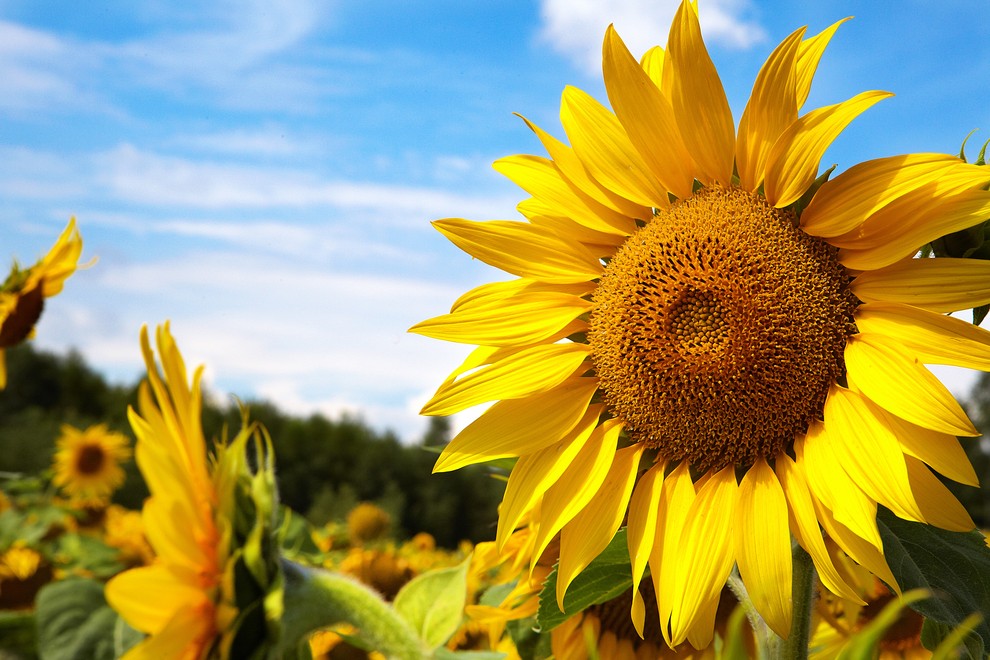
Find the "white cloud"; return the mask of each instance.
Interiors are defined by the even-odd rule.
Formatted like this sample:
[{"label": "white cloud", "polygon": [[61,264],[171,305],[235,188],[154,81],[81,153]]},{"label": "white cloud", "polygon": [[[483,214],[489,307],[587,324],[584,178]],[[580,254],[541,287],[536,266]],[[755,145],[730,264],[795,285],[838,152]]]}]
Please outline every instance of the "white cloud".
[{"label": "white cloud", "polygon": [[[601,46],[604,33],[609,24],[613,24],[631,51],[638,56],[654,45],[664,45],[674,13],[680,4],[679,0],[541,0],[541,15],[543,22],[539,38],[548,42],[559,52],[571,58],[576,66],[592,75],[598,75],[601,70]],[[746,48],[763,40],[766,34],[758,24],[741,18],[747,8],[747,0],[706,0],[700,8],[700,18],[705,39],[710,43],[718,43],[735,48]]]},{"label": "white cloud", "polygon": [[425,219],[454,214],[486,218],[512,212],[518,199],[478,197],[458,194],[439,188],[322,179],[311,171],[195,160],[143,151],[131,145],[123,145],[95,157],[93,165],[94,177],[114,198],[125,201],[174,207],[179,206],[204,209],[269,208],[297,208],[323,206],[380,212],[376,219],[398,225],[413,223],[427,228]]}]

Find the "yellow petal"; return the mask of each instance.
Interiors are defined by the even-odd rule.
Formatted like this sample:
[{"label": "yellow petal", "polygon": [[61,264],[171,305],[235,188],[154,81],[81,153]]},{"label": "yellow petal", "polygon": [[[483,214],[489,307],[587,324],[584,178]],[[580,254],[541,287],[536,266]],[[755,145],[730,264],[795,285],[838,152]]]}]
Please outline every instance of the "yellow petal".
[{"label": "yellow petal", "polygon": [[524,349],[491,365],[473,372],[452,383],[443,385],[421,411],[420,415],[450,415],[480,403],[505,399],[516,399],[547,391],[557,386],[577,372],[588,357],[590,349],[586,344],[572,343],[540,345]]},{"label": "yellow petal", "polygon": [[451,312],[482,309],[503,306],[517,296],[529,293],[562,293],[580,298],[593,292],[596,286],[594,282],[580,282],[569,284],[550,283],[520,278],[514,280],[490,282],[478,286],[462,294],[451,306]]},{"label": "yellow petal", "polygon": [[183,607],[175,611],[174,615],[158,634],[146,639],[130,649],[123,657],[127,660],[160,660],[164,658],[195,658],[204,657],[217,635],[216,626],[214,622],[215,610],[213,605],[202,593],[196,599],[185,603]]},{"label": "yellow petal", "polygon": [[447,341],[494,346],[530,345],[549,340],[591,308],[591,303],[579,297],[564,293],[548,292],[522,293],[505,300],[501,306],[471,307],[420,322],[410,328],[409,332]]},{"label": "yellow petal", "polygon": [[607,216],[602,214],[603,222],[607,222],[609,226],[601,228],[595,227],[601,231],[623,230],[629,226],[629,219],[639,219],[644,221],[652,217],[652,210],[647,206],[637,204],[619,195],[605,187],[591,177],[579,158],[571,148],[547,133],[523,116],[518,115],[537,136],[565,179],[578,188],[595,201],[605,207],[613,210],[618,216]]},{"label": "yellow petal", "polygon": [[433,221],[434,227],[461,249],[484,262],[517,276],[549,282],[568,283],[586,281],[600,276],[604,269],[598,258],[577,242],[569,241],[547,230],[525,222],[507,221],[495,221],[477,222],[456,218]]},{"label": "yellow petal", "polygon": [[884,336],[862,333],[849,338],[844,355],[845,364],[851,381],[872,401],[892,413],[914,424],[940,432],[968,436],[980,435],[953,396],[935,376],[916,359],[909,357],[903,347]]},{"label": "yellow petal", "polygon": [[764,187],[768,202],[779,208],[787,206],[798,200],[809,188],[817,176],[820,161],[825,151],[846,126],[861,113],[880,100],[892,95],[884,92],[871,91],[862,93],[844,102],[814,110],[797,119],[780,135],[769,154],[766,167]]},{"label": "yellow petal", "polygon": [[765,166],[771,148],[784,129],[797,119],[796,78],[795,65],[797,55],[805,29],[801,28],[793,33],[775,49],[759,72],[749,100],[740,120],[735,149],[736,153],[736,163],[741,187],[747,190],[757,190],[763,181]]},{"label": "yellow petal", "polygon": [[614,192],[642,206],[665,206],[668,202],[667,192],[651,172],[633,145],[618,119],[604,107],[583,91],[573,87],[566,87],[563,93],[561,107],[561,121],[575,152],[595,179]]},{"label": "yellow petal", "polygon": [[911,490],[904,455],[894,435],[884,423],[883,417],[868,400],[857,393],[838,386],[832,386],[824,407],[825,428],[829,429],[836,458],[851,478],[867,496],[889,508],[900,517],[918,522],[924,522],[921,511]]},{"label": "yellow petal", "polygon": [[920,460],[947,477],[961,483],[975,487],[979,485],[979,481],[968,456],[955,435],[941,433],[915,425],[885,411],[879,411],[885,415],[885,422],[894,434],[906,455]]},{"label": "yellow petal", "polygon": [[666,462],[661,461],[648,470],[639,480],[630,500],[627,527],[627,541],[631,563],[633,585],[632,590],[633,600],[631,614],[634,625],[639,635],[643,636],[645,617],[645,603],[638,589],[658,533],[658,515]]},{"label": "yellow petal", "polygon": [[495,459],[534,453],[559,441],[576,426],[586,412],[590,401],[597,389],[597,380],[592,378],[576,378],[551,391],[523,399],[498,402],[460,432],[444,449],[434,467],[433,472],[445,472],[469,465]]},{"label": "yellow petal", "polygon": [[596,404],[589,407],[583,417],[575,427],[558,442],[536,452],[521,456],[512,469],[503,498],[496,533],[496,545],[502,550],[511,533],[517,528],[524,515],[529,512],[537,501],[566,471],[584,447],[597,426],[602,407]]},{"label": "yellow petal", "polygon": [[837,520],[828,509],[816,502],[816,509],[817,515],[826,533],[849,557],[881,579],[897,593],[900,594],[900,588],[887,563],[882,549],[882,545],[878,546],[868,542]]},{"label": "yellow petal", "polygon": [[[851,234],[831,239],[830,243],[836,244],[842,238],[851,247],[843,247],[839,253],[839,261],[848,268],[854,270],[872,270],[885,267],[911,256],[923,245],[937,238],[978,224],[990,216],[990,193],[980,188],[953,195],[944,195],[917,205],[909,204],[906,195],[872,216],[870,220],[883,216],[883,225],[865,234],[866,222],[858,231],[864,232],[862,238]],[[896,225],[891,225],[895,218],[899,219]],[[869,247],[857,247],[868,243]]]},{"label": "yellow petal", "polygon": [[962,162],[957,157],[932,153],[920,153],[887,157],[862,162],[823,184],[801,216],[800,221],[802,229],[811,235],[828,238],[838,236],[854,230],[873,214],[900,197],[929,183]]},{"label": "yellow petal", "polygon": [[[645,52],[640,61],[640,64],[651,80],[666,98],[670,98],[670,89],[664,87],[664,74],[663,74],[666,58],[663,48],[659,46],[654,46]],[[667,80],[672,83],[672,80],[668,74]]]},{"label": "yellow petal", "polygon": [[861,332],[881,335],[896,340],[923,363],[961,366],[990,372],[990,332],[963,320],[896,303],[868,303],[858,307],[855,314],[857,326]]},{"label": "yellow petal", "polygon": [[635,221],[601,205],[571,186],[553,161],[535,156],[517,155],[495,161],[493,168],[511,180],[535,198],[539,200],[582,225],[600,231],[607,231],[627,235],[635,230]]},{"label": "yellow petal", "polygon": [[836,568],[828,552],[822,536],[813,501],[802,467],[785,454],[781,454],[775,461],[776,472],[789,507],[789,516],[790,528],[796,539],[812,558],[822,584],[833,593],[845,599],[861,604],[866,604],[851,586],[847,584]]},{"label": "yellow petal", "polygon": [[555,233],[576,240],[603,257],[610,257],[615,251],[616,247],[624,243],[628,236],[625,232],[606,233],[605,227],[601,231],[586,227],[569,218],[560,215],[559,210],[551,207],[539,200],[528,198],[517,205],[517,210],[535,226],[546,228]]},{"label": "yellow petal", "polygon": [[830,40],[840,25],[850,18],[845,18],[835,23],[818,34],[805,40],[801,44],[798,54],[796,68],[796,93],[798,109],[804,105],[809,93],[814,75],[821,57]]},{"label": "yellow petal", "polygon": [[657,526],[657,538],[653,546],[649,561],[655,594],[665,594],[658,598],[658,605],[661,631],[668,645],[672,645],[669,623],[674,605],[674,598],[667,598],[666,594],[673,594],[677,584],[677,566],[681,560],[683,532],[692,506],[696,498],[696,492],[688,464],[682,461],[665,479],[662,487]]},{"label": "yellow petal", "polygon": [[837,458],[833,446],[838,441],[832,437],[832,429],[819,422],[812,422],[806,435],[795,442],[797,461],[803,467],[813,498],[834,514],[835,518],[852,532],[877,548],[882,548],[882,543],[876,523],[876,502],[867,497],[851,479]]},{"label": "yellow petal", "polygon": [[681,556],[675,567],[674,588],[661,594],[673,600],[670,621],[670,635],[673,646],[683,642],[698,616],[704,612],[705,607],[723,588],[736,558],[735,538],[738,491],[733,467],[730,466],[715,474],[700,488],[688,514],[679,547]]},{"label": "yellow petal", "polygon": [[622,522],[625,515],[629,499],[638,471],[639,461],[644,449],[643,443],[635,443],[616,452],[609,472],[596,497],[561,530],[560,551],[556,589],[558,606],[563,610],[563,601],[567,589],[575,577],[608,546]]},{"label": "yellow petal", "polygon": [[756,609],[774,632],[785,639],[790,629],[792,610],[791,588],[792,580],[792,561],[787,502],[782,488],[773,471],[761,457],[746,473],[739,485],[739,498],[736,523],[737,555],[739,572]]},{"label": "yellow petal", "polygon": [[605,86],[613,109],[646,163],[663,186],[680,199],[691,195],[695,174],[692,159],[682,141],[671,105],[639,64],[635,60],[611,25],[606,32],[603,48],[603,69]]},{"label": "yellow petal", "polygon": [[716,615],[721,598],[721,594],[717,594],[700,607],[698,615],[694,623],[688,631],[687,638],[689,643],[696,649],[702,652],[702,658],[706,652],[710,652],[715,630]]},{"label": "yellow petal", "polygon": [[671,60],[673,79],[670,98],[684,142],[698,168],[698,178],[705,184],[717,181],[725,185],[731,185],[735,138],[734,123],[721,81],[703,41],[697,12],[686,4],[682,4],[675,15],[668,38],[667,53]]},{"label": "yellow petal", "polygon": [[197,587],[195,573],[164,564],[156,564],[124,571],[115,576],[106,584],[105,595],[108,602],[132,627],[149,634],[157,634],[176,613],[189,604],[203,598],[203,591]]},{"label": "yellow petal", "polygon": [[908,470],[911,480],[911,485],[924,512],[924,519],[927,523],[950,531],[967,532],[977,527],[964,507],[921,461],[910,456],[906,457]]},{"label": "yellow petal", "polygon": [[546,490],[540,510],[540,521],[533,557],[540,557],[553,537],[582,509],[598,494],[611,466],[616,450],[616,445],[622,427],[618,420],[611,418],[596,428],[558,481]]},{"label": "yellow petal", "polygon": [[862,273],[854,279],[850,286],[851,291],[863,302],[891,302],[902,303],[940,313],[947,313],[971,308],[990,303],[990,261],[958,258],[903,259],[881,269]]}]

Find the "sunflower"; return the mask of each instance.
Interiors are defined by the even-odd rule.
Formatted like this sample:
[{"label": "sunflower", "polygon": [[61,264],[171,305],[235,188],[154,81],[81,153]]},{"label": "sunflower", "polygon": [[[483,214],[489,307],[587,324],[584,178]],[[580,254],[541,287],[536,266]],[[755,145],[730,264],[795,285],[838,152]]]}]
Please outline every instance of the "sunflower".
[{"label": "sunflower", "polygon": [[145,328],[141,331],[141,346],[148,373],[138,392],[138,411],[129,410],[129,420],[137,438],[136,459],[151,494],[142,507],[144,532],[158,559],[154,564],[128,570],[115,576],[106,585],[106,601],[133,627],[150,636],[129,651],[126,658],[203,658],[211,654],[224,658],[244,653],[244,637],[252,652],[265,648],[266,628],[281,605],[280,594],[266,593],[281,583],[272,539],[275,498],[273,467],[265,457],[271,454],[256,443],[258,470],[253,474],[246,465],[246,445],[259,429],[247,423],[233,441],[217,444],[215,458],[209,461],[201,423],[202,394],[201,389],[202,365],[195,370],[190,386],[184,361],[167,325],[158,328],[157,341],[164,377],[160,376]]},{"label": "sunflower", "polygon": [[[533,559],[560,534],[559,598],[626,520],[634,586],[650,565],[662,634],[669,645],[708,646],[720,591],[735,564],[756,607],[772,630],[785,637],[791,625],[792,537],[809,553],[827,590],[856,600],[825,550],[823,532],[876,577],[896,586],[884,556],[875,514],[879,503],[903,518],[957,531],[974,528],[967,513],[929,468],[964,484],[977,479],[956,437],[978,435],[962,408],[924,364],[938,363],[990,370],[990,333],[944,314],[990,302],[990,262],[916,256],[920,247],[941,236],[980,223],[990,215],[990,170],[944,154],[907,154],[866,161],[829,180],[818,168],[826,148],[856,116],[890,94],[872,91],[800,115],[821,55],[840,22],[809,38],[801,28],[781,42],[761,69],[737,130],[718,76],[701,37],[696,7],[683,1],[673,20],[666,51],[654,47],[637,62],[611,27],[604,37],[602,72],[612,111],[578,89],[565,88],[560,115],[569,146],[527,121],[551,157],[520,155],[497,161],[494,167],[533,196],[518,206],[526,221],[445,219],[433,223],[455,246],[516,278],[482,285],[459,297],[449,313],[417,324],[411,332],[477,346],[425,405],[424,415],[450,415],[478,404],[496,402],[449,443],[434,466],[438,473],[498,458],[518,457],[507,483],[495,541],[502,546],[527,512],[540,508]],[[643,631],[646,606],[636,590],[630,612],[637,630]]]},{"label": "sunflower", "polygon": [[83,431],[65,423],[61,429],[61,434],[56,443],[57,450],[54,457],[54,484],[60,487],[70,498],[74,505],[101,508],[107,505],[113,493],[124,482],[125,474],[119,464],[132,458],[128,439],[121,433],[110,431],[105,424],[92,425]]},{"label": "sunflower", "polygon": [[15,264],[7,278],[0,287],[0,390],[6,386],[5,350],[20,343],[31,336],[43,310],[44,300],[61,292],[66,279],[75,272],[82,247],[82,241],[73,217],[49,252],[32,267],[22,270]]},{"label": "sunflower", "polygon": [[932,653],[923,646],[921,640],[924,617],[907,606],[906,599],[895,594],[867,570],[855,564],[843,552],[834,552],[836,567],[860,597],[858,601],[850,601],[826,592],[816,602],[817,619],[814,626],[810,646],[810,658],[817,660],[830,660],[850,654],[858,639],[891,604],[899,604],[898,613],[877,641],[873,650],[878,660],[921,660],[932,657]]}]

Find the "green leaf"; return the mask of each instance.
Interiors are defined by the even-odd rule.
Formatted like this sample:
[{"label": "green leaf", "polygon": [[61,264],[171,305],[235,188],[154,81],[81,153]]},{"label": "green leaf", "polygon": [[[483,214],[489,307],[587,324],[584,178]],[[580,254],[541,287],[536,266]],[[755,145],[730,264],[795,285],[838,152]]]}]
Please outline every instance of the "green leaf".
[{"label": "green leaf", "polygon": [[443,644],[456,632],[462,621],[467,595],[467,575],[470,564],[470,556],[456,567],[433,570],[418,576],[405,585],[396,596],[393,606],[403,618],[410,623],[429,648],[436,648]]},{"label": "green leaf", "polygon": [[877,520],[884,547],[884,552],[891,570],[902,590],[921,588],[928,590],[935,595],[912,604],[914,610],[945,627],[930,627],[926,646],[940,642],[949,632],[962,624],[974,612],[983,614],[984,618],[974,629],[974,635],[967,637],[967,648],[974,657],[983,658],[990,645],[990,621],[986,616],[990,611],[990,551],[982,534],[976,531],[967,533],[949,532],[932,526],[902,520],[881,507]]},{"label": "green leaf", "polygon": [[64,581],[46,585],[39,593],[36,603],[38,627],[38,649],[41,660],[71,660],[82,658],[97,660],[113,660],[117,655],[117,626],[118,616],[105,602],[102,584],[86,578],[71,578]]},{"label": "green leaf", "polygon": [[537,622],[535,616],[523,619],[506,622],[506,629],[519,655],[522,660],[545,660],[552,657],[551,637],[549,633],[541,633],[536,630]]},{"label": "green leaf", "polygon": [[37,641],[36,624],[34,612],[16,611],[0,611],[0,658],[6,658],[5,653],[11,653],[13,658],[36,658]]},{"label": "green leaf", "polygon": [[537,617],[541,631],[548,632],[571,616],[582,611],[588,607],[618,597],[632,588],[631,568],[625,530],[621,528],[606,548],[570,584],[564,599],[564,613],[559,610],[556,598],[557,566],[552,570],[544,584],[540,597],[540,602]]}]

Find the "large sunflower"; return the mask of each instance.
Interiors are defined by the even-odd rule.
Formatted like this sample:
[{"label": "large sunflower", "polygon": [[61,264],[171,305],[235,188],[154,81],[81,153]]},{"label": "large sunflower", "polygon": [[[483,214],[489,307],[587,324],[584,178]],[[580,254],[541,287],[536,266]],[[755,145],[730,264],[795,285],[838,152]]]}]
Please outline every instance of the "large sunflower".
[{"label": "large sunflower", "polygon": [[[651,568],[663,636],[672,647],[687,640],[698,649],[709,644],[718,597],[735,564],[756,607],[773,631],[786,637],[791,621],[791,534],[811,556],[826,589],[850,599],[860,599],[837,571],[823,543],[823,529],[850,557],[893,586],[875,519],[878,503],[904,518],[954,530],[972,530],[972,520],[929,468],[966,484],[977,479],[956,437],[978,435],[965,413],[925,362],[990,370],[990,333],[943,314],[990,302],[990,262],[915,258],[921,245],[990,217],[990,170],[941,154],[909,154],[866,161],[822,184],[818,169],[824,151],[853,118],[889,94],[873,91],[799,115],[821,55],[839,23],[812,37],[797,29],[773,51],[759,75],[736,131],[722,85],[702,40],[696,8],[684,1],[674,16],[666,51],[654,47],[637,62],[611,27],[604,37],[603,72],[612,112],[579,89],[565,89],[560,115],[569,146],[529,122],[551,159],[522,155],[499,160],[494,166],[533,196],[517,207],[528,221],[439,220],[434,225],[461,249],[517,278],[483,285],[460,297],[449,313],[415,325],[412,332],[478,346],[424,407],[423,414],[448,415],[481,403],[497,402],[456,436],[437,461],[436,472],[503,457],[519,457],[507,484],[496,540],[503,545],[526,514],[539,506],[537,556],[560,534],[559,598],[626,520],[634,584]],[[642,632],[646,606],[634,590],[632,620]]]},{"label": "large sunflower", "polygon": [[57,451],[54,457],[54,474],[53,482],[69,495],[73,502],[85,506],[106,507],[113,493],[124,481],[125,475],[120,463],[131,458],[131,452],[128,439],[120,433],[110,431],[105,424],[97,424],[82,430],[67,424],[61,427],[61,434],[56,443]]},{"label": "large sunflower", "polygon": [[7,278],[0,286],[0,390],[6,386],[5,349],[15,346],[31,336],[43,310],[45,299],[56,295],[62,291],[65,280],[75,272],[82,249],[82,242],[73,217],[49,252],[39,261],[28,269],[21,269],[15,264]]}]

